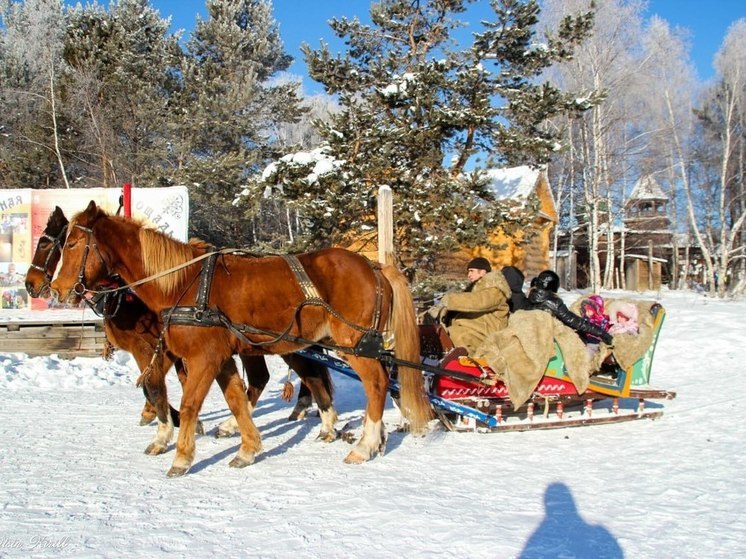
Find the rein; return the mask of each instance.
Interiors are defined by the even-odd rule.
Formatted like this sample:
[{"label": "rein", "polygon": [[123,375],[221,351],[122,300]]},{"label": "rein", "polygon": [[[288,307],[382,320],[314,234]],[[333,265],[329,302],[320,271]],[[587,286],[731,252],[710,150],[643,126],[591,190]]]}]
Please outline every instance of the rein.
[{"label": "rein", "polygon": [[[95,239],[92,229],[75,223],[75,227],[79,228],[88,234],[88,240],[84,252],[78,277],[78,281],[73,288],[77,295],[82,295],[86,293],[99,294],[114,293],[120,291],[125,291],[168,275],[214,255],[235,254],[248,254],[243,249],[229,248],[208,252],[178,265],[130,283],[123,284],[117,287],[96,290],[87,287],[84,282],[84,272],[87,259],[91,244],[90,239]],[[109,272],[111,268],[104,258],[95,242],[92,245],[99,258]],[[79,285],[83,290],[78,291]]]}]

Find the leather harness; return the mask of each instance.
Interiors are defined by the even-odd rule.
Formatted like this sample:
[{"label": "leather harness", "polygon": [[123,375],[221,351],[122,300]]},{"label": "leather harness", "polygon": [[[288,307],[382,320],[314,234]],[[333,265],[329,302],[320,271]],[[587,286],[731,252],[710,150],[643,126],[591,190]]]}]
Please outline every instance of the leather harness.
[{"label": "leather harness", "polygon": [[[298,304],[288,325],[282,332],[276,332],[245,324],[234,324],[218,306],[209,306],[209,300],[217,259],[219,252],[214,252],[202,261],[202,266],[195,304],[191,306],[176,306],[161,312],[161,317],[164,323],[164,330],[169,325],[201,326],[208,327],[218,326],[227,328],[243,343],[256,347],[270,346],[283,340],[304,345],[315,345],[341,352],[367,357],[380,358],[384,351],[383,335],[379,332],[383,293],[380,267],[370,263],[376,279],[376,293],[375,310],[370,328],[365,328],[351,322],[342,316],[320,296],[317,288],[295,255],[280,255],[289,267],[302,292],[303,300]],[[364,335],[355,347],[340,346],[306,339],[288,334],[300,312],[305,306],[316,306],[321,307],[334,317]],[[252,340],[246,335],[255,335],[270,336],[269,340],[261,342]]]}]

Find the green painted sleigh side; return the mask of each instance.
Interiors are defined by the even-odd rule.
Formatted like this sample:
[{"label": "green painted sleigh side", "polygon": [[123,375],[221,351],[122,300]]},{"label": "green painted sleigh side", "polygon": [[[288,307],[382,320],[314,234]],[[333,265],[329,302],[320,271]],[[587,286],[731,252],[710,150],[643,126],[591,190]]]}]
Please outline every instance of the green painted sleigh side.
[{"label": "green painted sleigh side", "polygon": [[[654,353],[660,332],[666,313],[665,308],[655,302],[649,310],[653,315],[653,333],[651,342],[644,354],[629,367],[625,369],[616,364],[606,366],[597,374],[591,376],[588,389],[601,394],[617,397],[630,397],[630,389],[648,386],[649,384]],[[569,381],[569,377],[565,369],[563,356],[559,346],[555,341],[555,354],[548,363],[544,376]]]}]

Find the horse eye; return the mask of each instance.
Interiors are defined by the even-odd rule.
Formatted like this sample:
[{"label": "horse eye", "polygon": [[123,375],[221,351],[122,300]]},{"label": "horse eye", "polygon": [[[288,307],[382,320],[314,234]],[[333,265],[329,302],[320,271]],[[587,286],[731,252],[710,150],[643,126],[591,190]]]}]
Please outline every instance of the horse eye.
[{"label": "horse eye", "polygon": [[66,246],[68,249],[72,249],[76,246],[77,242],[78,241],[70,241],[72,242],[68,242]]}]

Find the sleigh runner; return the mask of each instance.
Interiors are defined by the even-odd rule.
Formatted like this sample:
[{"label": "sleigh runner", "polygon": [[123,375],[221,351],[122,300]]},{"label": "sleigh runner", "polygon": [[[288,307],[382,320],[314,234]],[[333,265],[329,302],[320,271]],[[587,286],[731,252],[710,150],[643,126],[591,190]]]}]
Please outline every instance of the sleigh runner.
[{"label": "sleigh runner", "polygon": [[[436,416],[447,430],[491,432],[559,428],[657,418],[664,414],[660,404],[650,402],[673,399],[675,392],[651,388],[649,384],[655,347],[666,313],[662,306],[655,304],[649,308],[653,320],[652,341],[642,356],[625,369],[611,359],[589,379],[589,388],[580,394],[568,374],[560,345],[554,342],[554,354],[547,364],[543,375],[526,403],[514,410],[506,383],[494,379],[494,374],[485,362],[462,356],[449,361],[441,361],[440,357],[444,352],[443,335],[435,326],[421,325],[420,330],[423,352],[422,364],[427,378],[428,396]],[[357,375],[343,360],[317,346],[299,352],[305,358],[320,363],[339,373],[357,379]],[[393,372],[390,389],[395,401],[398,388]]]}]

